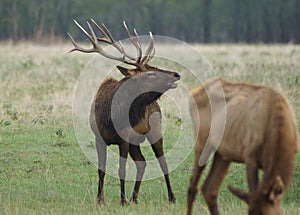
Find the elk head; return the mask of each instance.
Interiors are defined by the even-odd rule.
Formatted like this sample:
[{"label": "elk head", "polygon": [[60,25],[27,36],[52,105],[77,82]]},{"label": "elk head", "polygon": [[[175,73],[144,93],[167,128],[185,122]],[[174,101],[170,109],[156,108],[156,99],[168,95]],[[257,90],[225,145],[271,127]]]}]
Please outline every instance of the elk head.
[{"label": "elk head", "polygon": [[249,207],[248,214],[251,215],[279,215],[281,214],[280,209],[280,203],[284,193],[285,189],[284,183],[283,182],[280,176],[277,176],[275,180],[272,183],[271,181],[268,188],[265,188],[259,189],[253,193],[248,193],[236,188],[234,188],[230,186],[228,187],[231,193],[247,203]]},{"label": "elk head", "polygon": [[[68,34],[74,46],[74,48],[69,52],[78,51],[88,53],[98,53],[103,56],[110,59],[122,62],[123,63],[134,66],[136,68],[130,69],[121,66],[117,66],[118,70],[126,77],[136,75],[140,73],[149,71],[154,72],[161,72],[171,74],[171,72],[154,67],[148,64],[155,54],[154,41],[153,35],[149,31],[150,37],[150,43],[143,57],[142,48],[137,31],[134,29],[135,36],[132,36],[127,27],[127,26],[124,20],[123,24],[125,29],[127,33],[128,37],[131,42],[135,47],[137,51],[137,57],[134,57],[127,53],[126,52],[121,42],[121,41],[116,42],[112,35],[104,24],[98,25],[92,18],[91,21],[101,33],[104,37],[97,37],[94,30],[89,22],[86,23],[90,31],[90,35],[75,19],[74,22],[80,30],[84,33],[91,43],[92,43],[93,47],[89,49],[81,47],[78,45],[69,33]],[[108,44],[115,48],[121,55],[120,57],[115,56],[108,53],[101,47],[100,43]],[[177,72],[173,74],[179,81],[180,76]]]}]

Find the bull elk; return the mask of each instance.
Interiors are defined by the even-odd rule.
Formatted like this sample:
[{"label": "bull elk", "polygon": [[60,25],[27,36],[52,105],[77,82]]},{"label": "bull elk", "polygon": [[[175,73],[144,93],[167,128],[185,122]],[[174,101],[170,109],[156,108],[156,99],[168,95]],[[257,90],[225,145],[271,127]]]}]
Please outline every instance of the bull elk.
[{"label": "bull elk", "polygon": [[[253,215],[272,215],[281,214],[280,209],[281,200],[292,179],[295,167],[296,155],[298,148],[298,140],[297,127],[294,114],[286,98],[280,93],[269,87],[257,85],[233,82],[217,78],[215,78],[190,91],[191,95],[190,110],[194,125],[196,138],[194,167],[188,190],[187,205],[187,214],[191,214],[192,210],[193,202],[197,193],[197,187],[206,162],[199,163],[200,160],[208,156],[201,154],[211,151],[215,151],[211,168],[201,190],[208,207],[211,214],[215,215],[219,214],[217,203],[217,199],[219,188],[223,180],[231,162],[238,162],[245,163],[248,183],[249,188],[249,192],[245,192],[239,189],[228,186],[230,191],[248,204],[248,214]],[[218,101],[222,88],[224,91],[226,122],[223,135],[219,147],[208,149],[216,144],[209,137],[212,115],[211,107],[209,98],[216,100],[216,104],[219,105]],[[224,118],[220,117],[215,117],[216,124],[220,124]],[[263,177],[259,181],[258,172],[260,168],[263,172]],[[198,123],[198,115],[200,118],[200,126]],[[217,106],[216,109],[221,108]]]},{"label": "bull elk", "polygon": [[[121,191],[121,206],[127,203],[125,195],[125,169],[128,152],[135,162],[137,170],[135,186],[130,200],[135,203],[137,202],[138,194],[146,165],[146,161],[140,149],[140,144],[147,138],[150,143],[153,150],[163,172],[168,190],[168,197],[170,202],[175,202],[176,198],[172,191],[169,179],[168,169],[163,150],[163,142],[161,130],[161,111],[157,101],[163,93],[170,89],[178,87],[176,81],[180,79],[180,75],[178,73],[165,70],[154,67],[148,64],[153,57],[155,52],[154,45],[154,39],[150,31],[150,43],[144,55],[142,53],[142,47],[136,30],[134,29],[135,36],[132,36],[125,23],[123,23],[129,39],[137,51],[137,57],[133,57],[126,52],[121,42],[116,42],[112,35],[103,23],[100,27],[94,20],[91,20],[97,29],[102,33],[103,37],[97,37],[94,30],[89,22],[87,22],[90,33],[74,20],[75,23],[81,30],[93,45],[93,47],[89,49],[81,47],[76,43],[70,34],[68,34],[75,48],[69,52],[78,51],[85,53],[90,53],[95,52],[107,58],[121,62],[136,67],[131,69],[119,66],[116,66],[125,77],[121,80],[117,80],[113,78],[108,78],[100,85],[91,108],[90,117],[90,122],[91,128],[95,136],[96,146],[98,157],[98,171],[99,179],[97,200],[100,205],[104,199],[103,188],[106,166],[107,146],[114,144],[119,145],[119,175]],[[105,52],[100,43],[108,44],[113,47],[120,53],[120,57]],[[142,92],[133,100],[128,99],[137,92]],[[124,122],[129,118],[129,123]],[[152,117],[152,113],[157,117]]]}]

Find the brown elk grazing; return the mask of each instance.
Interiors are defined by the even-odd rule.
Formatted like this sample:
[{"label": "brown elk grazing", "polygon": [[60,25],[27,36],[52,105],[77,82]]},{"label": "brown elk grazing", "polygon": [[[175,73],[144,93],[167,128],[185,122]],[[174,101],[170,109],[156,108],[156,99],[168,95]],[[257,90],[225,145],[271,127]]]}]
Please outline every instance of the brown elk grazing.
[{"label": "brown elk grazing", "polygon": [[[212,165],[208,175],[201,189],[202,192],[211,214],[215,215],[219,214],[217,203],[217,199],[219,188],[225,176],[231,161],[245,163],[248,183],[249,187],[249,192],[245,192],[233,187],[229,186],[230,191],[248,204],[248,214],[255,215],[272,215],[281,214],[280,209],[280,203],[286,190],[291,182],[294,172],[296,155],[298,148],[298,140],[297,127],[292,109],[284,96],[275,90],[268,87],[242,83],[237,83],[217,78],[215,78],[192,90],[191,91],[191,96],[190,110],[194,125],[197,138],[195,148],[195,160],[194,167],[188,191],[187,204],[187,214],[191,214],[193,202],[197,193],[197,187],[206,162],[203,163],[202,156],[207,157],[207,155],[203,155],[206,147],[215,147],[214,143],[209,140],[210,135],[212,112],[209,98],[215,100],[217,105],[220,98],[220,90],[224,89],[224,97],[226,104],[225,114],[226,118],[226,122],[223,136],[219,146],[211,149],[215,152]],[[259,181],[258,172],[260,168],[264,173],[261,181]],[[216,119],[216,124],[222,123],[217,116]],[[216,110],[220,109],[224,108],[216,106]],[[200,119],[200,126],[198,123],[198,115]],[[225,120],[221,116],[220,120]]]},{"label": "brown elk grazing", "polygon": [[[125,169],[128,152],[135,162],[137,170],[136,179],[133,193],[131,197],[131,201],[136,203],[140,186],[146,165],[145,159],[141,152],[139,144],[147,138],[151,145],[157,159],[164,174],[168,192],[168,197],[170,202],[175,202],[176,198],[172,191],[169,180],[168,169],[163,150],[163,141],[161,131],[161,109],[156,101],[162,94],[169,89],[178,87],[176,81],[180,79],[179,73],[164,70],[148,65],[148,62],[154,57],[154,39],[150,32],[150,43],[144,57],[142,55],[142,50],[138,35],[135,30],[135,36],[133,37],[128,30],[124,21],[124,26],[130,40],[136,48],[138,56],[135,58],[126,53],[121,42],[116,42],[103,23],[101,28],[93,19],[92,21],[97,28],[104,36],[103,38],[98,38],[90,24],[86,22],[92,34],[88,34],[75,20],[75,23],[83,32],[94,46],[90,49],[86,49],[79,46],[69,34],[75,48],[70,51],[78,51],[86,53],[95,52],[100,54],[107,58],[119,61],[137,67],[133,69],[128,69],[120,66],[116,66],[125,77],[121,81],[111,78],[106,79],[100,86],[97,93],[91,108],[90,121],[91,128],[95,135],[98,158],[98,170],[99,180],[97,200],[99,204],[103,201],[103,186],[106,167],[106,147],[112,144],[117,144],[119,147],[119,175],[121,190],[121,205],[126,204],[125,189]],[[114,47],[122,56],[118,57],[112,55],[105,52],[100,45],[99,42],[105,43]],[[131,98],[136,92],[140,92],[132,101]],[[160,117],[153,117],[153,113],[158,113]]]}]

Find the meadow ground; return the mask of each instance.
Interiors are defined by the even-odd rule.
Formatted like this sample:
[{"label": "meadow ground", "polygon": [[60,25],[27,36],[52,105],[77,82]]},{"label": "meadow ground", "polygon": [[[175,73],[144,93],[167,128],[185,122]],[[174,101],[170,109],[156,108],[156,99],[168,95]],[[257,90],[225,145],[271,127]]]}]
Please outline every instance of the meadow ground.
[{"label": "meadow ground", "polygon": [[[155,214],[184,214],[186,207],[186,200],[187,188],[192,169],[193,153],[175,170],[170,173],[171,183],[177,199],[176,204],[168,204],[167,195],[164,179],[160,178],[143,182],[140,192],[138,205],[119,206],[119,180],[113,177],[105,176],[105,202],[100,208],[96,206],[95,201],[98,177],[96,168],[83,153],[75,137],[72,120],[72,103],[74,88],[81,71],[92,57],[84,54],[66,54],[72,44],[44,45],[37,45],[29,43],[22,43],[13,46],[8,43],[0,43],[1,48],[0,57],[0,214]],[[203,53],[211,63],[217,75],[233,80],[260,83],[281,89],[289,99],[295,111],[298,124],[300,128],[300,46],[290,45],[202,45],[194,44],[193,47]],[[222,214],[246,214],[246,205],[231,195],[226,188],[228,184],[247,189],[244,165],[233,164],[220,190],[219,203]],[[283,204],[284,214],[300,214],[300,155],[298,155],[296,173],[292,184],[285,196]],[[209,214],[202,196],[199,194],[194,205],[194,214]],[[172,148],[172,139],[178,130],[171,133],[167,133],[164,142],[166,150]],[[127,195],[131,193],[133,186],[133,182],[126,182]],[[173,115],[167,115],[171,122],[180,123]],[[189,141],[194,141],[192,136]]]}]

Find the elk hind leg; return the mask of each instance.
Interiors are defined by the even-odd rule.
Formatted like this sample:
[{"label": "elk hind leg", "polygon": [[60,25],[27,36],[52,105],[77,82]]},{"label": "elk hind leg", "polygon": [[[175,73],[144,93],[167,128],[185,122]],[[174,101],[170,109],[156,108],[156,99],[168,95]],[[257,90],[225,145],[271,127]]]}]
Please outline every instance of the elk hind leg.
[{"label": "elk hind leg", "polygon": [[99,205],[104,201],[103,189],[104,183],[104,179],[106,167],[106,158],[107,148],[106,144],[100,141],[99,138],[96,137],[96,146],[98,158],[98,174],[99,178],[98,187],[97,201]]},{"label": "elk hind leg", "polygon": [[120,203],[123,207],[127,202],[126,201],[125,189],[125,185],[126,169],[126,165],[129,148],[129,143],[125,142],[126,143],[121,143],[119,146],[119,156],[120,154],[119,161],[119,175],[121,191],[121,199]]},{"label": "elk hind leg", "polygon": [[134,144],[130,144],[129,147],[129,151],[130,155],[135,162],[137,170],[136,180],[133,193],[132,192],[132,196],[130,200],[131,201],[135,203],[137,203],[138,194],[141,183],[144,173],[146,166],[146,162],[144,157],[141,152],[140,147],[139,145]]}]

